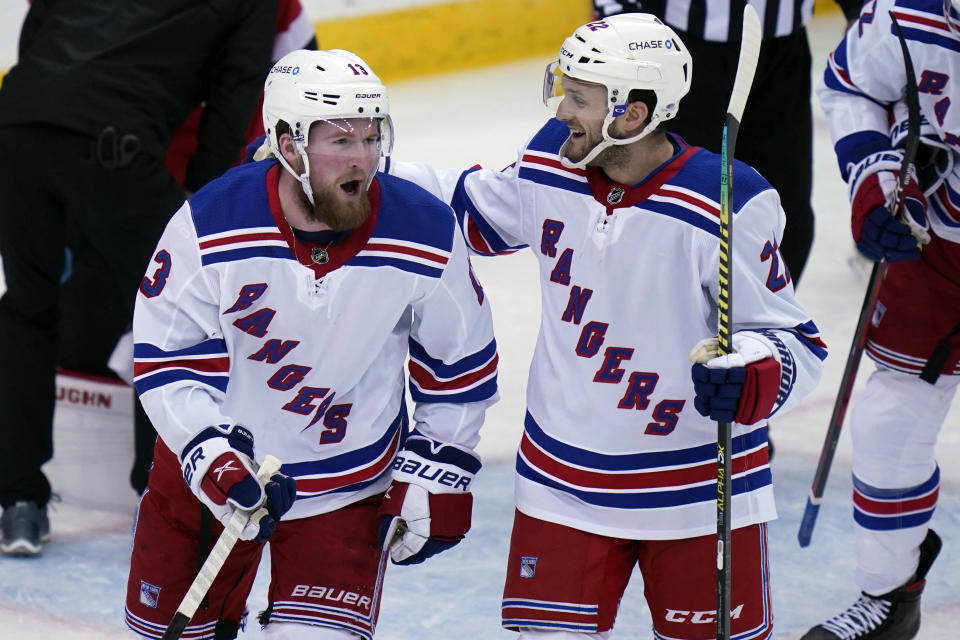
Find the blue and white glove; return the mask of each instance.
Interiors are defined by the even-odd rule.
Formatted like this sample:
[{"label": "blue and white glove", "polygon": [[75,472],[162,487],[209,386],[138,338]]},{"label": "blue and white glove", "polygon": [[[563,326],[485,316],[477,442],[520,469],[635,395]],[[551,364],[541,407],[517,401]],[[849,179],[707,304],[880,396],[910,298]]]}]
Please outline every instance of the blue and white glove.
[{"label": "blue and white glove", "polygon": [[236,510],[253,512],[263,505],[268,513],[257,520],[251,519],[241,533],[240,539],[264,542],[272,535],[280,519],[290,508],[296,498],[296,480],[276,472],[264,486],[258,481],[254,461],[254,440],[250,431],[239,425],[221,425],[205,428],[185,446],[180,457],[184,479],[191,490],[225,527]]},{"label": "blue and white glove", "polygon": [[482,466],[480,460],[474,452],[464,447],[434,441],[416,432],[409,436],[394,462],[392,475],[393,481],[385,495],[380,510],[379,542],[382,549],[389,550],[392,562],[404,565],[420,563],[429,557],[452,547],[464,538],[471,525],[472,497],[470,487],[475,476]]},{"label": "blue and white glove", "polygon": [[891,213],[896,207],[895,201],[899,168],[903,155],[898,149],[869,155],[851,171],[850,182],[852,209],[851,221],[853,237],[859,252],[874,261],[886,260],[890,262],[919,259],[921,251],[920,247],[929,241],[929,225],[926,215],[927,202],[914,176],[910,177],[904,187],[904,205],[901,219],[895,219]]},{"label": "blue and white glove", "polygon": [[780,387],[780,363],[772,344],[763,336],[755,332],[741,331],[732,336],[733,353],[719,357],[717,337],[702,340],[691,350],[690,359],[694,364],[691,371],[695,393],[694,405],[699,414],[719,422],[733,422],[750,425],[769,417],[775,406]]}]

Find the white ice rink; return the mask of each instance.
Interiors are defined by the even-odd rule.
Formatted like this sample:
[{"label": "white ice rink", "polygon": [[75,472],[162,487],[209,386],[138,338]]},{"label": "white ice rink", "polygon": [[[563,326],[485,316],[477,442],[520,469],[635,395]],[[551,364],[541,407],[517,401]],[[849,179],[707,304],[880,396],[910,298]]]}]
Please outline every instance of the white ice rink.
[{"label": "white ice rink", "polygon": [[[845,190],[836,172],[829,136],[817,107],[814,209],[817,215],[816,243],[798,292],[832,350],[821,385],[796,411],[775,421],[771,430],[778,449],[772,467],[781,518],[770,525],[777,639],[797,638],[810,626],[852,603],[858,595],[852,581],[853,557],[848,436],[843,436],[811,548],[799,549],[795,535],[861,303],[868,268],[853,258]],[[509,257],[473,261],[494,307],[501,361],[501,402],[489,412],[481,449],[486,465],[476,483],[474,529],[459,547],[414,568],[393,567],[388,571],[377,639],[384,640],[429,640],[507,638],[516,636],[499,628],[499,609],[512,511],[512,454],[520,436],[526,373],[538,326],[539,298],[534,258],[525,252]],[[53,536],[40,559],[0,558],[0,639],[105,640],[124,637],[123,606],[133,513],[90,511],[63,501],[52,512]],[[397,130],[396,159],[425,159],[439,166],[481,165],[497,169],[512,161],[517,147],[548,116],[539,99],[544,60],[534,60],[473,72],[392,86],[392,110]],[[960,452],[960,412],[953,410],[943,430],[939,452],[943,485],[933,524],[945,541],[943,552],[931,572],[924,599],[924,622],[920,639],[951,640],[960,636],[960,470],[949,461]],[[622,602],[614,639],[652,637],[637,575]],[[842,32],[841,17],[834,15],[813,20],[811,37],[817,71]],[[251,618],[265,606],[265,581],[259,579],[250,600]],[[258,625],[252,621],[240,639],[263,638]],[[864,359],[858,389],[873,366]]]}]

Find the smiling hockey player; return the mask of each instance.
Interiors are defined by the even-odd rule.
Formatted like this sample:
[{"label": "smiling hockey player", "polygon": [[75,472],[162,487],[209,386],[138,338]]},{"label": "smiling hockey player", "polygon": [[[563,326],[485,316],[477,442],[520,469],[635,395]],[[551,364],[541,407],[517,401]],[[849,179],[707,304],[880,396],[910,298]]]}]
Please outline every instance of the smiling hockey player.
[{"label": "smiling hockey player", "polygon": [[767,417],[795,406],[817,383],[826,352],[813,322],[795,299],[778,249],[785,220],[777,194],[755,170],[737,162],[734,185],[733,323],[735,355],[716,357],[721,158],[666,132],[663,125],[678,112],[695,64],[674,32],[649,14],[625,14],[583,25],[563,43],[558,59],[545,70],[544,98],[557,112],[524,146],[515,163],[502,172],[443,170],[416,163],[394,163],[392,170],[452,202],[472,250],[489,256],[529,247],[539,261],[542,311],[540,332],[529,376],[524,434],[516,460],[516,509],[502,608],[502,624],[525,640],[608,638],[631,570],[639,564],[656,637],[689,640],[712,638],[715,628],[716,420],[733,421],[733,634],[741,640],[770,638],[772,627],[766,523],[776,517],[767,451]]}]

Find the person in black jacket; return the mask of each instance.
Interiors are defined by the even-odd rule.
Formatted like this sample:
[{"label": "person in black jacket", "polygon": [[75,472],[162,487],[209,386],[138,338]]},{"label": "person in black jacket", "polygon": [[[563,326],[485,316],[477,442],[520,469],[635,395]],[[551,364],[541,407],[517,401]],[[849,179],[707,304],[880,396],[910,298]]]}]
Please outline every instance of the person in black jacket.
[{"label": "person in black jacket", "polygon": [[[0,405],[5,409],[0,424],[0,523],[3,553],[37,555],[50,531],[46,508],[52,489],[40,467],[52,457],[52,421],[60,314],[73,311],[58,305],[67,234],[111,271],[113,286],[107,291],[89,291],[91,298],[119,296],[132,316],[134,299],[154,247],[170,216],[182,203],[186,194],[224,172],[235,160],[270,66],[277,8],[274,0],[35,0],[25,18],[19,45],[19,61],[4,79],[0,94],[0,244],[7,289],[0,301]],[[192,109],[203,101],[206,105],[198,136],[198,152],[189,160],[183,189],[164,170],[165,151],[173,133]]]},{"label": "person in black jacket", "polygon": [[[68,267],[60,293],[60,309],[87,310],[94,306],[101,312],[95,315],[88,313],[61,316],[59,328],[60,338],[57,364],[62,371],[83,377],[91,375],[131,382],[133,373],[132,342],[128,302],[111,285],[113,275],[110,265],[99,259],[95,251],[90,251],[81,233],[71,233],[77,226],[72,225],[66,240],[68,248]],[[313,24],[298,0],[278,0],[272,56],[274,62],[290,51],[297,49],[317,49],[317,42]],[[199,105],[191,112],[173,135],[166,149],[165,168],[180,185],[184,186],[190,161],[196,153],[204,153],[197,143],[205,105]],[[152,464],[157,433],[134,394],[134,456],[129,477],[132,488],[138,496],[146,489]],[[259,102],[243,133],[244,146],[264,134]],[[205,184],[204,177],[192,176],[189,190],[194,191]],[[243,159],[243,146],[235,147],[235,165]],[[96,300],[90,300],[90,291],[100,291]]]},{"label": "person in black jacket", "polygon": [[[811,57],[805,24],[810,17],[814,2],[807,0],[769,0],[765,2],[752,2],[760,15],[763,37],[757,69],[737,140],[736,158],[755,167],[779,193],[786,218],[786,225],[779,251],[788,270],[788,277],[796,287],[811,251],[814,234],[814,215],[811,205],[813,166],[813,142],[811,100]],[[732,0],[728,3],[711,3],[707,0],[593,0],[595,15],[600,18],[625,12],[645,12],[654,14],[675,30],[692,55],[696,65],[689,94],[684,98],[684,108],[671,123],[670,130],[693,144],[719,153],[724,120],[738,62],[743,9],[748,0]],[[863,0],[836,0],[848,21],[857,18]]]}]

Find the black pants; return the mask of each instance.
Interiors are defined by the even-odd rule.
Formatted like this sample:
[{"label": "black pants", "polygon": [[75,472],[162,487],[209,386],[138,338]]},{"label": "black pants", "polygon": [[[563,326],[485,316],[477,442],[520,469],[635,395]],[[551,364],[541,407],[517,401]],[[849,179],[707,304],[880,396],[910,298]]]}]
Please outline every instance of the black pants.
[{"label": "black pants", "polygon": [[[735,157],[758,170],[779,193],[786,216],[786,225],[780,250],[796,285],[803,271],[812,245],[814,230],[814,215],[810,204],[812,185],[813,151],[811,102],[811,60],[806,31],[802,28],[789,36],[762,41],[758,66],[736,144]],[[677,32],[693,57],[692,89],[682,100],[677,118],[666,123],[668,129],[679,134],[690,143],[719,153],[725,116],[738,60],[739,42],[721,43],[704,41],[689,33]]]},{"label": "black pants", "polygon": [[[97,156],[93,139],[59,128],[39,126],[0,127],[0,244],[7,290],[0,300],[0,408],[0,507],[24,498],[45,504],[52,490],[40,467],[52,457],[52,419],[54,404],[54,379],[60,341],[61,315],[65,326],[90,326],[102,329],[101,323],[110,324],[109,334],[130,321],[137,290],[166,222],[183,202],[183,192],[164,169],[162,159],[143,153],[123,158],[117,167],[116,158]],[[96,263],[110,274],[95,286],[76,292],[82,305],[60,308],[61,278],[64,268],[64,248],[69,236],[80,261]],[[126,311],[124,319],[109,310],[111,303]]]},{"label": "black pants", "polygon": [[[114,286],[113,268],[87,240],[76,222],[70,222],[65,239],[70,259],[60,289],[60,309],[70,311],[60,315],[57,366],[68,370],[111,378],[118,378],[108,364],[109,359],[120,338],[130,329],[131,315],[129,304],[119,287]],[[157,433],[135,395],[134,400],[134,456],[130,476],[130,485],[139,494],[146,490]]]}]

